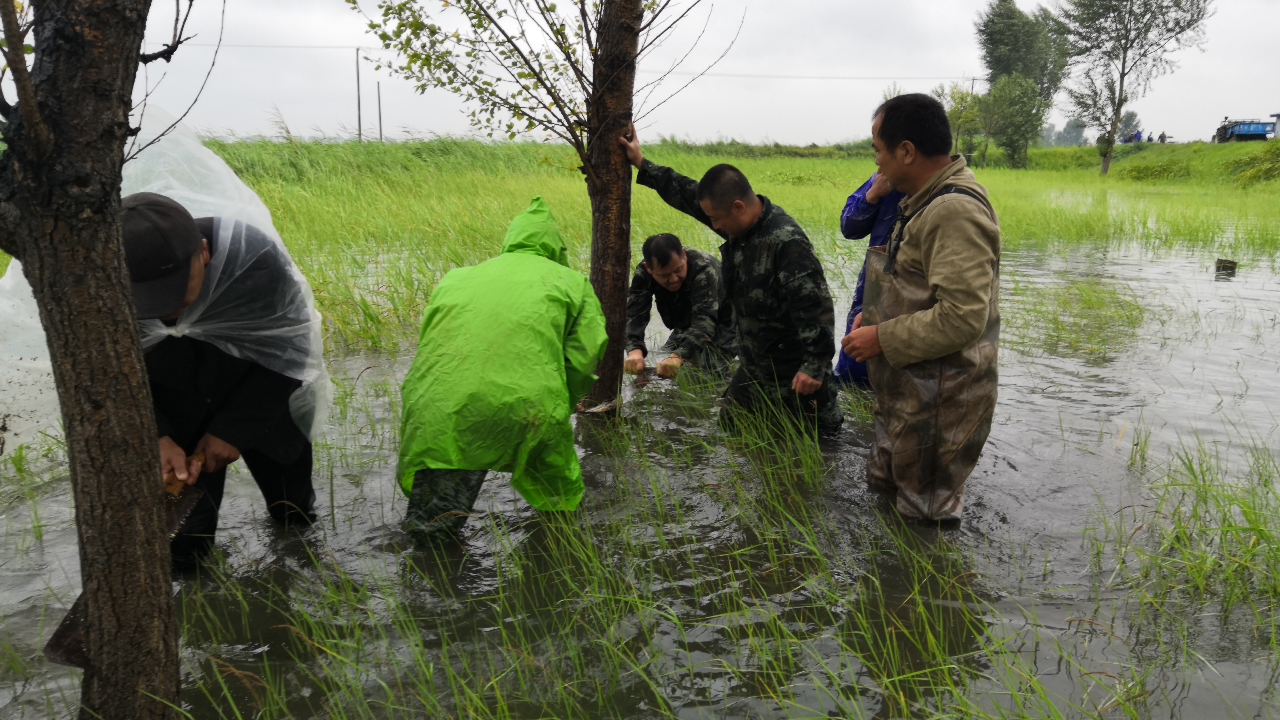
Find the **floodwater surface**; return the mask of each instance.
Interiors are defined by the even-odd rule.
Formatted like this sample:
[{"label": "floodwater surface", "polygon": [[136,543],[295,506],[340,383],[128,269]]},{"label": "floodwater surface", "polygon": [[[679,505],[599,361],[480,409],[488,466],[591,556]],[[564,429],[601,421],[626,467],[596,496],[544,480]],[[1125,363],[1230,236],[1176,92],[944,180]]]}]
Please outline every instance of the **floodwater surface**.
[{"label": "floodwater surface", "polygon": [[[191,717],[409,717],[428,716],[690,718],[879,717],[1278,717],[1275,613],[1153,595],[1119,567],[1115,545],[1142,528],[1119,524],[1151,505],[1149,484],[1181,449],[1218,459],[1228,469],[1244,467],[1253,448],[1275,446],[1280,385],[1280,278],[1269,269],[1244,266],[1233,276],[1215,274],[1212,258],[1133,248],[1022,252],[1004,256],[1000,399],[990,440],[971,481],[963,522],[951,529],[901,522],[883,498],[865,490],[865,458],[872,433],[862,396],[849,396],[850,418],[839,436],[819,439],[763,429],[734,440],[716,430],[713,382],[656,380],[629,389],[622,421],[576,420],[588,496],[576,515],[539,515],[493,472],[457,547],[416,548],[399,528],[406,501],[393,485],[399,383],[411,358],[344,358],[333,363],[338,395],[328,435],[317,450],[318,526],[300,535],[272,527],[252,480],[241,470],[228,483],[219,536],[222,557],[203,575],[174,581],[183,620],[184,706]],[[0,486],[0,718],[64,717],[74,711],[79,673],[44,663],[38,651],[78,592],[76,541],[66,480],[56,478],[57,446],[32,454],[24,477],[10,467]],[[844,267],[843,296],[856,276]]]}]

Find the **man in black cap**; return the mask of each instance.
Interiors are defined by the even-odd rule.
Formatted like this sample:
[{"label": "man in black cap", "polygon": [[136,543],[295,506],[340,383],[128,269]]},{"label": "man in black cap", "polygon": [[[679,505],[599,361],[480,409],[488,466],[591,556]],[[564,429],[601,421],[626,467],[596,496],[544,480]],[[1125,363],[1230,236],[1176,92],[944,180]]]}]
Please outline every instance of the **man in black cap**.
[{"label": "man in black cap", "polygon": [[[171,544],[175,569],[188,568],[213,546],[227,465],[242,457],[263,494],[272,517],[283,524],[308,525],[313,522],[312,445],[291,414],[290,400],[303,384],[300,368],[309,353],[310,334],[303,338],[311,313],[284,248],[253,226],[218,218],[195,219],[179,202],[153,193],[139,193],[123,199],[124,241],[158,429],[162,471],[203,489],[205,495]],[[263,354],[281,346],[276,354],[294,357],[277,361]],[[280,345],[280,337],[293,333],[292,345]]]}]

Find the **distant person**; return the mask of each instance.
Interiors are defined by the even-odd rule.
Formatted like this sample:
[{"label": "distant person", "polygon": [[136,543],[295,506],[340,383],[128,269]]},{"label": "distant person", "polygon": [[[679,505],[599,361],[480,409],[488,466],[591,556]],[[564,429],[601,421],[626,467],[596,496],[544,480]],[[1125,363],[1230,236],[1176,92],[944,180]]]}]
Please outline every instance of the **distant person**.
[{"label": "distant person", "polygon": [[1162,132],[1159,137],[1159,143],[1164,145],[1167,141],[1168,137],[1165,132],[1162,131]]},{"label": "distant person", "polygon": [[662,349],[668,355],[657,363],[657,374],[664,378],[675,378],[685,362],[704,369],[722,372],[727,370],[729,360],[736,354],[732,307],[725,299],[720,263],[717,258],[694,249],[685,248],[676,235],[660,234],[647,238],[642,247],[643,260],[636,268],[631,282],[627,304],[627,357],[624,364],[624,371],[634,374],[643,373],[648,352],[645,335],[654,301],[665,326],[671,331]]},{"label": "distant person", "polygon": [[727,297],[732,306],[738,333],[739,368],[730,380],[721,417],[727,427],[734,427],[735,412],[776,408],[816,421],[819,430],[835,430],[844,422],[831,369],[834,350],[834,311],[831,293],[822,267],[803,229],[781,208],[756,193],[742,172],[730,165],[716,165],[698,182],[644,158],[634,126],[629,137],[618,138],[633,166],[639,168],[637,183],[655,189],[667,204],[705,224],[727,241],[720,248]]},{"label": "distant person", "polygon": [[906,194],[889,247],[868,252],[865,308],[842,343],[845,353],[867,364],[875,395],[875,440],[868,459],[867,480],[872,488],[896,493],[896,507],[902,515],[938,521],[958,520],[962,514],[966,480],[976,465],[990,430],[997,395],[998,373],[1000,228],[984,187],[977,183],[962,156],[950,156],[951,134],[945,110],[937,100],[924,94],[906,94],[887,100],[876,110],[872,129],[876,164],[893,189]]},{"label": "distant person", "polygon": [[306,526],[314,522],[313,446],[291,410],[291,401],[302,386],[308,365],[320,359],[305,285],[282,246],[255,227],[219,218],[194,218],[180,203],[152,192],[124,197],[122,218],[126,256],[158,430],[162,471],[205,491],[202,498],[171,543],[173,566],[180,570],[192,568],[213,546],[225,484],[227,465],[242,458],[263,495],[271,518],[285,525]]},{"label": "distant person", "polygon": [[1146,143],[1150,143],[1154,142],[1155,137],[1151,134],[1149,132],[1146,137]]},{"label": "distant person", "polygon": [[511,483],[530,505],[540,511],[576,510],[585,493],[570,416],[597,379],[594,372],[608,341],[601,306],[587,278],[569,267],[567,252],[549,206],[538,196],[510,225],[500,255],[478,265],[451,270],[435,288],[425,312],[417,352],[403,386],[402,432],[397,477],[409,500],[404,529],[421,540],[440,540],[456,535],[466,522],[488,470],[512,473]]},{"label": "distant person", "polygon": [[[897,217],[899,203],[906,195],[892,189],[883,174],[876,173],[849,197],[841,217],[841,229],[844,237],[853,240],[870,236],[869,247],[882,247],[887,244]],[[870,388],[866,364],[858,362],[842,352],[839,355],[834,373],[838,383],[865,388]],[[866,268],[864,263],[859,276],[846,324],[846,335],[852,330],[855,318],[862,312],[865,290]]]}]

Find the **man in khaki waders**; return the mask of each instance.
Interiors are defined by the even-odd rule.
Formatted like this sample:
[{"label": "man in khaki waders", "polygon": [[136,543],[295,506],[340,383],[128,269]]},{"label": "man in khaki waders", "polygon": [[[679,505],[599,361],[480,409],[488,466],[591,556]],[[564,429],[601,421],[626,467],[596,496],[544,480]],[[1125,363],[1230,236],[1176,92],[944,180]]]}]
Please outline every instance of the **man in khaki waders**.
[{"label": "man in khaki waders", "polygon": [[874,114],[873,137],[877,165],[894,189],[906,194],[888,247],[868,250],[865,308],[842,343],[845,354],[868,365],[870,381],[876,395],[874,414],[876,437],[868,462],[867,479],[872,489],[897,492],[896,507],[902,515],[940,521],[961,519],[965,482],[976,465],[989,433],[997,395],[1000,229],[986,193],[960,156],[950,156],[951,134],[944,108],[936,99],[918,93],[887,99]]}]

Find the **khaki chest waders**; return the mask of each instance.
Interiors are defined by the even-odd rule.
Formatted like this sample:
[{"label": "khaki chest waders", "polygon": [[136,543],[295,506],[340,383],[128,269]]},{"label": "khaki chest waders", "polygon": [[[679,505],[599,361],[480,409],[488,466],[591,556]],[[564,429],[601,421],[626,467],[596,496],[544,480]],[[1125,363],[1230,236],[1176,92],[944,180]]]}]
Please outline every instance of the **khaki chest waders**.
[{"label": "khaki chest waders", "polygon": [[[882,354],[867,362],[870,382],[876,394],[874,408],[875,439],[867,464],[868,483],[873,487],[897,490],[897,508],[903,515],[940,520],[959,520],[963,507],[965,482],[975,467],[990,431],[997,395],[1000,318],[998,308],[999,264],[992,278],[988,319],[982,336],[966,348],[942,357],[894,369]],[[906,226],[917,213],[900,221],[893,240],[887,247],[868,249],[863,321],[866,327],[932,308],[938,300],[922,270],[895,262]]]}]

